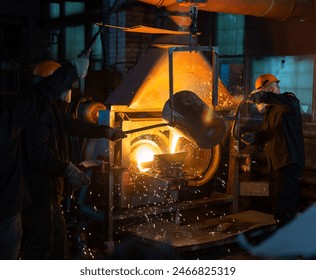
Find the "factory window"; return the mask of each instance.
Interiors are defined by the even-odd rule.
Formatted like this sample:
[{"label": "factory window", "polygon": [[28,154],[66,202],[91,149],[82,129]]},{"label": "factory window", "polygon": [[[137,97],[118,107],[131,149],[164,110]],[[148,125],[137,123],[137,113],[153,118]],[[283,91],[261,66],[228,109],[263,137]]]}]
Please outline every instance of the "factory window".
[{"label": "factory window", "polygon": [[50,18],[56,18],[60,17],[60,4],[56,3],[50,3],[49,6],[50,14]]},{"label": "factory window", "polygon": [[[78,25],[74,26],[65,26],[65,59],[70,59],[77,56],[84,48],[85,32],[84,25]],[[52,3],[49,5],[50,11],[50,18],[58,18],[62,16],[71,16],[71,15],[83,13],[85,9],[85,3],[79,2],[64,2],[64,15],[60,14],[61,8],[61,4]],[[55,28],[51,28],[50,35],[50,49],[52,58],[58,60],[59,55],[58,52],[58,48],[60,32],[59,28],[53,27]]]},{"label": "factory window", "polygon": [[[77,56],[84,48],[85,33],[85,29],[84,25],[79,25],[75,26],[69,26],[65,28],[65,59],[70,59]],[[84,12],[85,7],[85,3],[79,2],[65,2],[65,16],[68,16],[81,13]]]},{"label": "factory window", "polygon": [[66,27],[65,30],[65,59],[67,60],[77,56],[84,48],[84,41],[85,29],[84,25],[77,25],[79,26],[74,26]]},{"label": "factory window", "polygon": [[[90,58],[91,66],[90,64],[90,69],[93,70],[102,70],[103,54],[101,38],[101,36],[99,35],[96,40],[92,48]],[[96,34],[99,30],[100,27],[96,25],[93,25],[92,28],[92,34]]]},{"label": "factory window", "polygon": [[252,90],[256,77],[265,73],[270,73],[276,76],[280,81],[279,85],[282,93],[287,91],[292,92],[300,99],[301,107],[301,111],[303,115],[311,116],[312,112],[312,96],[313,90],[314,62],[314,58],[309,56],[287,56],[283,57],[267,57],[260,59],[253,58],[251,61],[251,88]]},{"label": "factory window", "polygon": [[223,14],[219,13],[218,15],[217,22],[216,42],[219,49],[219,54],[222,56],[236,56],[244,54],[244,16],[242,15]]},{"label": "factory window", "polygon": [[[59,32],[59,28],[57,27],[52,27],[50,30],[49,39],[49,43],[50,51],[52,59],[58,60],[58,48]],[[50,3],[49,6],[49,17],[52,19],[59,18],[60,16],[60,4],[58,3]]]},{"label": "factory window", "polygon": [[83,13],[85,8],[85,3],[79,2],[65,2],[65,16],[69,16],[74,14]]},{"label": "factory window", "polygon": [[244,51],[244,15],[239,15],[225,14],[219,13],[217,16],[217,24],[216,33],[217,35],[215,41],[218,48],[219,57],[220,73],[220,78],[231,94],[235,95],[239,95],[243,93],[243,81],[244,65],[243,61]]}]

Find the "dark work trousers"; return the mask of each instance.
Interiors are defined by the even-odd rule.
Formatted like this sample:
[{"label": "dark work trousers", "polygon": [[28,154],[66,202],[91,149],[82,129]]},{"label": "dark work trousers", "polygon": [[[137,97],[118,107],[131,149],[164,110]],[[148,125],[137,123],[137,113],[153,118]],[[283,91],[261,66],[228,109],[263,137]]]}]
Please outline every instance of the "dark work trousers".
[{"label": "dark work trousers", "polygon": [[300,192],[299,188],[300,174],[298,166],[294,165],[290,165],[271,172],[270,177],[270,192],[272,200],[273,205],[274,217],[277,223],[277,226],[280,227],[284,225],[293,219],[296,215],[297,211]]},{"label": "dark work trousers", "polygon": [[0,260],[14,260],[19,258],[19,254],[22,234],[22,225],[21,214],[20,212],[11,218],[0,222]]},{"label": "dark work trousers", "polygon": [[48,259],[53,260],[64,259],[68,257],[68,253],[67,232],[65,222],[63,217],[62,210],[60,206],[53,203],[51,205],[43,206],[30,207],[23,211],[22,221],[23,219],[23,234],[22,251],[21,255],[22,259],[33,259],[43,260]]}]

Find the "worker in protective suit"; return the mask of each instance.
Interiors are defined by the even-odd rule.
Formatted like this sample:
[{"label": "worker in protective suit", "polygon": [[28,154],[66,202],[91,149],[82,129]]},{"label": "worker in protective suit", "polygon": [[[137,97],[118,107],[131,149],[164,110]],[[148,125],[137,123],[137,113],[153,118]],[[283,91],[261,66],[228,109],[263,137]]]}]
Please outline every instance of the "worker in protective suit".
[{"label": "worker in protective suit", "polygon": [[263,74],[256,79],[255,86],[255,90],[249,96],[251,102],[257,105],[261,105],[260,109],[265,111],[261,130],[255,133],[245,132],[241,137],[241,141],[248,145],[261,144],[265,144],[265,149],[268,161],[268,165],[270,173],[270,194],[273,204],[274,217],[278,227],[282,226],[290,221],[296,216],[300,191],[299,188],[299,182],[304,170],[304,139],[302,127],[302,119],[300,109],[300,103],[297,97],[291,92],[280,93],[279,81],[273,74]]},{"label": "worker in protective suit", "polygon": [[[16,94],[0,94],[0,129],[1,133],[0,142],[0,259],[17,259],[19,254],[22,232],[21,210],[28,200],[23,182],[21,158],[21,130],[34,121],[53,103],[78,79],[78,73],[71,63],[66,63],[59,68],[54,74],[42,80],[24,93]],[[87,59],[84,60],[88,62],[82,65],[86,73],[89,64]],[[68,79],[61,79],[66,75]]]},{"label": "worker in protective suit", "polygon": [[[66,134],[86,138],[100,138],[104,137],[114,141],[121,139],[127,136],[121,130],[103,125],[98,126],[78,120],[71,119],[61,112],[60,105],[57,101],[43,113],[41,117],[26,128],[24,137],[25,153],[25,179],[31,202],[30,206],[24,209],[22,217],[24,233],[21,255],[22,259],[63,259],[67,258],[68,252],[67,231],[65,221],[62,213],[61,202],[63,195],[64,182],[67,181],[71,186],[73,190],[90,184],[90,179],[86,173],[78,169],[76,165],[69,161],[66,139]],[[33,72],[36,79],[42,78],[50,75],[60,67],[59,63],[52,61],[44,61],[36,66]],[[67,90],[63,95],[65,101],[70,102],[71,96],[71,90]],[[72,71],[76,71],[77,66],[74,66]],[[67,76],[60,78],[67,79]]]}]

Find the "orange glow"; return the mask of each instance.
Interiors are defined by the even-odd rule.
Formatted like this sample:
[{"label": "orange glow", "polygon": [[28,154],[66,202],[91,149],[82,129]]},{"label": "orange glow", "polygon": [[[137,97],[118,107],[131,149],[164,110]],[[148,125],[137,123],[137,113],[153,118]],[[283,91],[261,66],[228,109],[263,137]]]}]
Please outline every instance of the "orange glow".
[{"label": "orange glow", "polygon": [[170,144],[170,153],[175,153],[176,151],[176,149],[177,143],[180,137],[180,135],[174,133],[173,135],[172,133]]},{"label": "orange glow", "polygon": [[142,163],[149,162],[153,161],[154,159],[155,150],[153,146],[149,146],[149,145],[144,144],[139,146],[138,146],[134,152],[134,158],[140,171],[145,172],[149,171],[150,168],[144,168],[142,167]]},{"label": "orange glow", "polygon": [[202,114],[202,122],[207,125],[208,124],[210,124],[213,117],[213,111],[210,109],[205,109]]},{"label": "orange glow", "polygon": [[[132,109],[144,108],[149,109],[162,109],[165,103],[170,96],[169,87],[169,58],[167,49],[155,49],[150,52],[151,56],[143,60],[143,68],[135,69],[133,73],[135,81],[142,76],[143,69],[146,65],[146,76],[139,82],[140,86],[136,89],[131,90],[133,93],[129,107]],[[188,90],[193,92],[201,98],[204,102],[210,106],[212,105],[212,80],[213,78],[211,66],[202,52],[175,52],[173,55],[173,92],[175,93],[184,90]],[[217,109],[223,109],[232,108],[236,105],[233,98],[220,79],[218,81],[218,104]],[[127,89],[131,85],[125,85]],[[126,89],[121,91],[126,93]],[[118,96],[115,92],[112,94]]]},{"label": "orange glow", "polygon": [[[147,172],[152,168],[152,164],[155,159],[154,156],[157,155],[162,154],[162,151],[158,144],[148,140],[144,140],[139,141],[137,146],[132,150],[131,154],[131,158],[137,165],[138,169],[142,172]],[[180,139],[181,135],[171,132],[170,139],[170,144],[169,149],[170,153],[177,153],[176,149],[179,138]]]}]

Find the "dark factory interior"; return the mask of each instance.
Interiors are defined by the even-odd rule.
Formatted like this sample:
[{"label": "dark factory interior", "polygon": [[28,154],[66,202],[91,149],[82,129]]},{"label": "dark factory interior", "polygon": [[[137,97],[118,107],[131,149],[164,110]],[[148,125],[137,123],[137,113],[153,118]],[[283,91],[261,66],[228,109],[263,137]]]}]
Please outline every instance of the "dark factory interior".
[{"label": "dark factory interior", "polygon": [[[0,95],[19,95],[31,87],[35,67],[44,61],[53,60],[61,65],[80,58],[90,61],[87,73],[74,82],[71,91],[71,103],[61,103],[62,112],[66,117],[96,126],[108,126],[124,132],[124,136],[115,141],[109,137],[82,137],[75,135],[58,135],[67,140],[68,160],[88,176],[91,181],[75,189],[65,178],[60,207],[67,232],[66,259],[76,260],[97,259],[247,259],[281,259],[314,258],[316,254],[316,241],[301,232],[315,232],[315,224],[308,215],[316,200],[316,34],[316,0],[101,0],[12,0],[1,5],[0,18]],[[286,225],[279,227],[275,215],[272,200],[270,166],[267,161],[266,144],[247,145],[241,136],[259,131],[265,118],[253,96],[267,96],[254,85],[261,74],[272,74],[281,91],[299,102],[304,147],[289,134],[297,154],[304,148],[304,170],[298,180],[298,199],[296,216]],[[20,259],[24,259],[23,249],[27,250],[26,239],[22,235]],[[294,246],[292,240],[301,240],[310,244]],[[273,240],[281,240],[284,244],[273,249]],[[43,181],[38,181],[40,189],[48,188]],[[5,182],[1,182],[0,195],[5,199],[2,189]],[[59,258],[54,256],[38,257],[29,258]],[[267,103],[266,112],[272,107],[265,98]],[[294,157],[290,166],[297,165]],[[22,171],[27,170],[22,161]],[[26,152],[36,153],[34,148]],[[6,163],[1,161],[2,169]],[[1,150],[0,157],[6,152]]]}]

